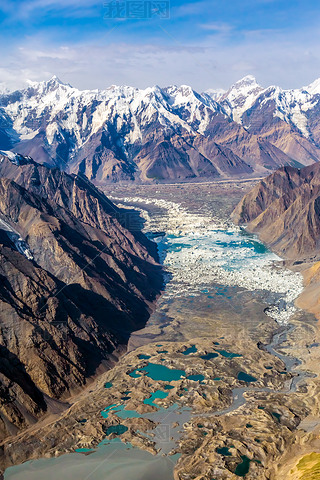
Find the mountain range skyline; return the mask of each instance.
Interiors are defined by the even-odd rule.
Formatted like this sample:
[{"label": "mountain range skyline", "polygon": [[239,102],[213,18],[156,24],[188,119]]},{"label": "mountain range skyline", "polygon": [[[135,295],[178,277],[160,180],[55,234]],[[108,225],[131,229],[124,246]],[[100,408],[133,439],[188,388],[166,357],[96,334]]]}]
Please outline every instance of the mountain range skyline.
[{"label": "mountain range skyline", "polygon": [[19,88],[12,87],[9,82],[5,83],[0,81],[0,95],[13,92],[19,90],[23,90],[34,86],[52,81],[56,81],[61,84],[82,91],[103,91],[115,86],[120,87],[125,87],[134,88],[138,90],[143,90],[154,87],[164,88],[173,86],[176,87],[182,87],[186,86],[198,91],[200,93],[207,93],[217,98],[225,93],[235,85],[247,80],[251,83],[255,83],[264,90],[271,87],[277,87],[284,91],[306,90],[310,93],[320,93],[320,69],[319,71],[319,76],[315,75],[312,77],[311,82],[295,87],[284,87],[274,82],[264,86],[264,82],[260,82],[258,78],[250,72],[240,77],[235,81],[231,83],[225,83],[223,87],[209,87],[203,90],[196,89],[192,84],[182,83],[172,83],[162,84],[156,83],[148,85],[144,88],[133,84],[121,84],[113,83],[107,84],[103,87],[90,87],[79,88],[64,79],[65,78],[55,74],[47,76],[40,80],[35,81],[28,78],[25,81],[24,85]]},{"label": "mountain range skyline", "polygon": [[140,89],[134,87],[113,85],[103,90],[80,90],[61,82],[56,76],[45,82],[33,83],[24,89],[0,95],[1,136],[0,149],[5,152],[9,150],[32,157],[35,161],[60,168],[70,173],[82,173],[97,184],[116,182],[190,181],[203,178],[223,178],[265,175],[282,166],[288,165],[299,167],[320,161],[320,134],[318,124],[320,105],[320,81],[316,80],[306,87],[286,91],[276,86],[262,87],[249,75],[235,83],[225,92],[210,90],[201,94],[188,85],[160,87],[156,86]]}]

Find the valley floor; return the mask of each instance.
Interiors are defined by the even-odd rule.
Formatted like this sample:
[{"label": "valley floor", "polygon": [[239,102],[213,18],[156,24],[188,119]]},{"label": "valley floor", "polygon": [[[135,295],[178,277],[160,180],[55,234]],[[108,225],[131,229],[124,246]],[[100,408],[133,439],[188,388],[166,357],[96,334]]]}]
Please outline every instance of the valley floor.
[{"label": "valley floor", "polygon": [[71,480],[80,478],[94,480],[102,479],[159,480],[197,480],[254,479],[313,479],[312,469],[318,468],[319,459],[312,454],[320,453],[320,387],[318,379],[320,371],[320,333],[316,319],[293,305],[302,290],[302,278],[299,273],[286,270],[282,261],[266,249],[257,239],[234,227],[228,219],[233,208],[251,186],[251,182],[235,183],[109,187],[105,193],[116,203],[141,209],[146,229],[156,238],[167,273],[167,287],[146,327],[131,336],[127,352],[111,370],[103,374],[86,395],[81,397],[54,422],[24,433],[5,446],[6,459],[4,466],[16,465],[26,460],[49,456],[58,458],[36,460],[6,469],[5,480],[52,478],[60,475]]}]

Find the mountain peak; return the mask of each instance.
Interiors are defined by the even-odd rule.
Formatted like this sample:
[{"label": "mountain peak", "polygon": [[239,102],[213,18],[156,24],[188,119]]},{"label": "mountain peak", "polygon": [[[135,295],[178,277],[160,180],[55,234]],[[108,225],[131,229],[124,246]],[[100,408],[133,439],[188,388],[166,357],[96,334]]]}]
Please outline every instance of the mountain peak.
[{"label": "mountain peak", "polygon": [[205,90],[204,94],[209,95],[212,99],[216,101],[222,97],[226,92],[226,90],[219,88],[215,89],[209,89]]},{"label": "mountain peak", "polygon": [[59,77],[55,75],[54,75],[47,81],[43,83],[46,83],[48,85],[60,85],[69,87],[73,87],[68,83],[65,83],[61,81]]},{"label": "mountain peak", "polygon": [[28,88],[30,88],[38,90],[42,93],[55,90],[60,87],[62,87],[73,88],[70,84],[62,82],[56,75],[54,75],[48,80],[38,82],[30,80],[27,80]]},{"label": "mountain peak", "polygon": [[238,123],[241,123],[241,117],[245,110],[250,108],[257,96],[264,90],[256,81],[255,77],[251,75],[247,75],[235,83],[230,88],[221,98],[222,101],[226,100],[229,106],[232,110],[232,119]]},{"label": "mountain peak", "polygon": [[48,83],[56,83],[63,84],[63,83],[59,78],[57,75],[54,75],[48,80],[44,82]]},{"label": "mountain peak", "polygon": [[302,88],[305,90],[309,93],[313,95],[318,94],[320,94],[320,78],[317,79],[307,86]]},{"label": "mountain peak", "polygon": [[187,85],[171,85],[167,87],[166,86],[163,90],[167,93],[166,94],[170,96],[172,101],[180,103],[184,103],[187,101],[193,101],[194,99],[199,97],[199,94],[195,91],[193,90],[191,86]]},{"label": "mountain peak", "polygon": [[231,88],[242,88],[243,86],[250,87],[248,86],[256,87],[254,86],[259,86],[257,82],[255,77],[252,75],[247,75],[233,84]]},{"label": "mountain peak", "polygon": [[253,95],[251,94],[256,94],[264,89],[256,81],[255,77],[251,75],[247,75],[232,85],[228,91],[227,91],[223,97],[231,99],[231,98],[246,97]]},{"label": "mountain peak", "polygon": [[23,156],[17,153],[10,151],[8,151],[0,150],[0,155],[5,157],[9,159],[12,163],[19,166],[20,165],[25,165],[33,162],[30,156]]}]

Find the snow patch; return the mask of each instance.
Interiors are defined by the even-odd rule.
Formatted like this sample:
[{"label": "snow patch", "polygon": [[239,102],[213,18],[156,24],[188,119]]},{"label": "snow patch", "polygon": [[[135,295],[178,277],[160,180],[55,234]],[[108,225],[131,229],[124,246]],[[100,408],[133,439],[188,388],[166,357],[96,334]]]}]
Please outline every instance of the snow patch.
[{"label": "snow patch", "polygon": [[27,243],[21,238],[20,234],[13,229],[5,220],[0,219],[0,228],[5,231],[10,239],[14,244],[18,252],[25,256],[28,260],[33,260],[33,255]]},{"label": "snow patch", "polygon": [[0,149],[0,155],[2,155],[6,157],[14,164],[19,166],[20,165],[24,165],[28,163],[31,163],[32,160],[31,157],[27,156],[23,156],[17,153],[16,153],[9,151],[1,151]]}]

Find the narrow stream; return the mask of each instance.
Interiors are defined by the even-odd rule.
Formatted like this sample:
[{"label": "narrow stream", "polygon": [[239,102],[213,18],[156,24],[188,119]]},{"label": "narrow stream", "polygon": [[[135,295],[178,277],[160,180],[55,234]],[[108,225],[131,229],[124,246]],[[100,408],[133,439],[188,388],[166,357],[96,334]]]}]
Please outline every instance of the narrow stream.
[{"label": "narrow stream", "polygon": [[284,355],[278,352],[277,350],[286,339],[287,335],[294,330],[295,325],[288,324],[286,327],[282,327],[279,332],[275,333],[270,344],[265,346],[265,348],[270,354],[275,356],[282,360],[286,367],[286,371],[294,374],[293,378],[288,381],[288,386],[281,390],[274,391],[273,389],[265,387],[264,388],[250,387],[237,387],[232,390],[232,394],[233,396],[231,405],[225,409],[204,414],[196,415],[200,417],[205,417],[214,415],[219,416],[232,412],[236,410],[246,403],[246,400],[244,394],[248,392],[263,392],[287,394],[292,392],[296,392],[298,387],[306,378],[310,377],[311,374],[305,371],[296,370],[296,367],[301,364],[301,361],[296,358],[289,355]]}]

